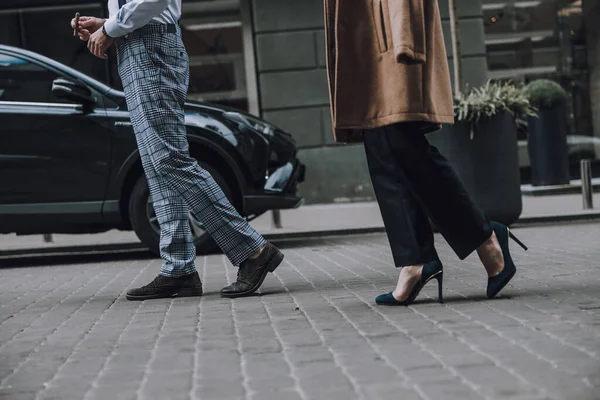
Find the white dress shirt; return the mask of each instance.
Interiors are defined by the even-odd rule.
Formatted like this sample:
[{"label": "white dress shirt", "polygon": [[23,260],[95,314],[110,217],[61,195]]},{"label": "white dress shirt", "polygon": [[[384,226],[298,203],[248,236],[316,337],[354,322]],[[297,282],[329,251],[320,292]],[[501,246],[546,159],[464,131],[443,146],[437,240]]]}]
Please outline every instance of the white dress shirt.
[{"label": "white dress shirt", "polygon": [[108,0],[109,18],[105,23],[105,29],[107,34],[114,38],[123,36],[133,31],[146,25],[151,22],[165,24],[177,24],[181,16],[181,6],[182,0],[128,0],[124,6],[119,9],[119,0]]}]

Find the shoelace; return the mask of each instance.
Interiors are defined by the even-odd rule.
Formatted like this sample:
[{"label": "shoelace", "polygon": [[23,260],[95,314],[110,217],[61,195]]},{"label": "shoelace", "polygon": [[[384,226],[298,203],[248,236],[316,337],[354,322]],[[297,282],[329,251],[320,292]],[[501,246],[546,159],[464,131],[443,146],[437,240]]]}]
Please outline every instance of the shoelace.
[{"label": "shoelace", "polygon": [[243,276],[243,270],[241,265],[238,269],[237,275],[237,279],[238,281],[242,280]]}]

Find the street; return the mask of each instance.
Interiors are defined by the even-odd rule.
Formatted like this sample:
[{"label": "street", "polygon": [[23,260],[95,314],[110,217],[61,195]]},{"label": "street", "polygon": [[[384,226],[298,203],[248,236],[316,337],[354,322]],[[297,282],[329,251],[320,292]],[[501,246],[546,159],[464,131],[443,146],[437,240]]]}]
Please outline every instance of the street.
[{"label": "street", "polygon": [[162,262],[145,252],[138,253],[0,258],[0,399],[203,399],[431,399],[548,399],[567,400],[600,399],[600,223],[529,226],[514,231],[531,249],[526,253],[513,243],[511,247],[519,273],[496,300],[485,300],[486,275],[476,255],[460,262],[439,235],[435,236],[445,269],[444,289],[446,304],[438,305],[435,281],[428,285],[410,308],[375,306],[375,296],[392,289],[397,278],[385,234],[299,240],[277,243],[287,256],[283,264],[263,285],[260,296],[233,300],[220,298],[218,290],[235,279],[237,270],[221,255],[198,258],[197,267],[204,283],[205,297],[130,302],[125,299],[126,289],[148,283],[157,273]]}]

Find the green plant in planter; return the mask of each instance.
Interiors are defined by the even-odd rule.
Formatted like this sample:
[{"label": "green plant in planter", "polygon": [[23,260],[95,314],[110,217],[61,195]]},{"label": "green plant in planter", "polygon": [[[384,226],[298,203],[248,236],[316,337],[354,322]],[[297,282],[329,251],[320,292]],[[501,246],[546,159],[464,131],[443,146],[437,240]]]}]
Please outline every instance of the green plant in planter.
[{"label": "green plant in planter", "polygon": [[568,100],[568,95],[561,85],[553,81],[545,79],[540,79],[532,82],[525,86],[524,91],[525,94],[531,104],[538,109],[548,108],[552,108],[565,105]]},{"label": "green plant in planter", "polygon": [[469,123],[471,127],[471,138],[473,138],[475,128],[482,119],[488,119],[502,112],[508,112],[515,118],[537,115],[536,111],[525,94],[522,88],[518,87],[511,83],[494,82],[488,81],[484,86],[473,88],[456,96],[454,104],[454,111],[457,122]]}]

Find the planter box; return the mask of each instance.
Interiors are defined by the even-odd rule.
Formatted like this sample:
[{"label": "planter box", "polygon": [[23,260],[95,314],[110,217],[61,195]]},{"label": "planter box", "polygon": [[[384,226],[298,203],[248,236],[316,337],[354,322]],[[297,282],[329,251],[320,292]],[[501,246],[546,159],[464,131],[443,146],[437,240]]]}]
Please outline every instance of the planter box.
[{"label": "planter box", "polygon": [[470,194],[478,205],[483,209],[490,219],[509,225],[517,221],[522,212],[516,126],[513,117],[507,113],[501,113],[488,120],[481,121],[475,132],[473,140],[470,136],[470,125],[465,123],[459,123],[453,126],[446,126],[440,131],[428,135],[429,140],[451,163]]},{"label": "planter box", "polygon": [[528,148],[531,162],[532,186],[564,185],[570,183],[568,149],[566,134],[568,128],[566,114],[564,107],[557,107],[549,109],[540,109],[538,113],[540,118],[532,117],[528,117],[528,129],[529,133],[528,142]]}]

